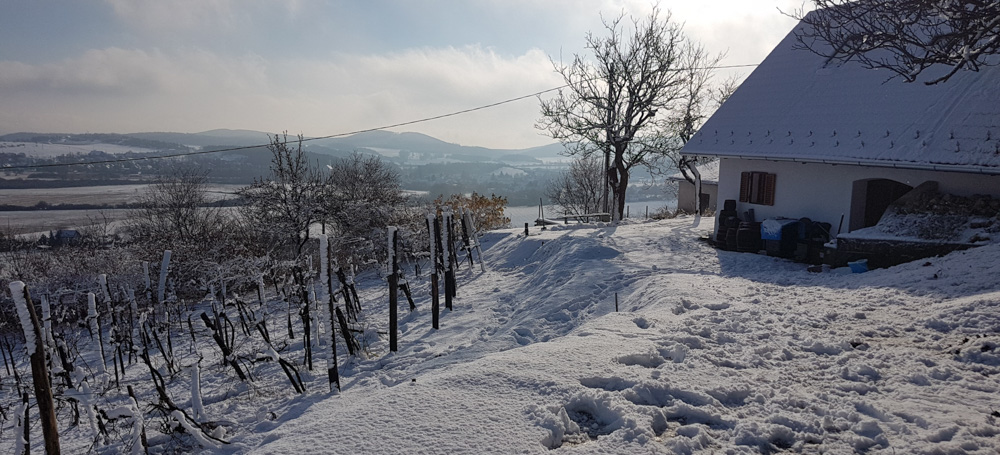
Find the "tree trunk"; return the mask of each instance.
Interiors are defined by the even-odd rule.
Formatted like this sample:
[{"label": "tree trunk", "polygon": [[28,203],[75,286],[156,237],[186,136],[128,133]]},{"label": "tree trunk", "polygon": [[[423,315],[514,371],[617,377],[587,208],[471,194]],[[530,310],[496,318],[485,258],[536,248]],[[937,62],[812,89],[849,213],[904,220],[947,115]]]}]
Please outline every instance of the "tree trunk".
[{"label": "tree trunk", "polygon": [[695,211],[698,216],[702,215],[701,206],[702,182],[700,173],[697,169],[693,161],[686,162],[686,167],[690,170],[695,180],[694,184],[695,188]]},{"label": "tree trunk", "polygon": [[612,221],[616,222],[623,219],[626,195],[629,179],[629,168],[624,165],[623,156],[625,150],[625,146],[616,147],[616,152],[614,162],[614,167],[610,171],[615,177],[612,181],[614,200],[612,217]]}]

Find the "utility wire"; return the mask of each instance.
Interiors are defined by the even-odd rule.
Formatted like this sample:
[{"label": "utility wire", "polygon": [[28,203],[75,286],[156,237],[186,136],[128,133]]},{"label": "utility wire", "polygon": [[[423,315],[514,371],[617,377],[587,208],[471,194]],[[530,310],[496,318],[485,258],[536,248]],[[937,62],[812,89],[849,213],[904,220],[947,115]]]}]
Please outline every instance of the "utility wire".
[{"label": "utility wire", "polygon": [[[453,112],[409,121],[324,136],[300,139],[304,142],[335,138],[411,125],[460,115],[512,103],[569,87],[572,84],[565,84],[561,86],[543,90],[530,94],[507,99],[493,103]],[[109,164],[202,155],[267,147],[271,143],[209,150],[193,151],[169,154],[114,159],[68,163],[57,163],[3,167],[2,170],[32,169],[53,167]],[[758,64],[739,64],[737,65],[725,65],[700,68],[679,68],[674,71],[680,71],[688,69],[698,70],[717,69],[730,69],[752,67],[758,66]],[[281,144],[286,144],[291,141],[285,141]]]}]

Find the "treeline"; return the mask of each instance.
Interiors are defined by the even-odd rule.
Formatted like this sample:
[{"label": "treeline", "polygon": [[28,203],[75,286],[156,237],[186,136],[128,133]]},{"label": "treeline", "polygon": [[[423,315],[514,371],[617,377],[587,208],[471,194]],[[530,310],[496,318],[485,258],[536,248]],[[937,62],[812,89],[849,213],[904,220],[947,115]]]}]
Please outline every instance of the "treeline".
[{"label": "treeline", "polygon": [[[0,212],[9,211],[30,211],[53,210],[93,210],[116,209],[139,209],[143,207],[142,203],[104,204],[72,203],[63,203],[51,204],[45,201],[39,201],[33,205],[27,206],[8,204],[0,204]],[[199,206],[201,207],[234,207],[240,205],[240,201],[234,198],[215,201],[206,201]]]},{"label": "treeline", "polygon": [[34,173],[23,179],[19,178],[5,179],[0,177],[0,189],[30,189],[53,188],[62,188],[92,186],[133,185],[144,182],[134,180],[124,179],[61,179],[55,180],[49,179],[45,179],[44,174],[38,173]]},{"label": "treeline", "polygon": [[174,143],[139,138],[127,135],[110,133],[67,134],[61,133],[27,133],[14,133],[0,136],[0,141],[13,142],[24,142],[46,144],[82,145],[93,144],[110,144],[122,146],[165,151],[184,151],[190,148]]}]

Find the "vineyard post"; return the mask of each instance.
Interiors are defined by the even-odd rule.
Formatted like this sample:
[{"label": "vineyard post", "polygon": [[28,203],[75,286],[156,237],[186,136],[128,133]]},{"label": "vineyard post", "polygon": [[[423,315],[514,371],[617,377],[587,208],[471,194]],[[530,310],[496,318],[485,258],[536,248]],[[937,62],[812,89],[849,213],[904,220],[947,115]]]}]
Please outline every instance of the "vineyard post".
[{"label": "vineyard post", "polygon": [[330,321],[330,334],[331,338],[330,347],[330,355],[328,359],[328,379],[332,392],[334,384],[339,392],[341,388],[338,367],[336,336],[336,327],[334,303],[335,293],[328,293],[328,302]]},{"label": "vineyard post", "polygon": [[432,317],[432,325],[435,330],[439,329],[440,309],[438,281],[437,252],[436,245],[440,242],[439,235],[440,231],[437,216],[432,214],[427,214],[427,220],[429,232],[431,279]]},{"label": "vineyard post", "polygon": [[320,248],[320,276],[321,290],[318,296],[317,295],[319,301],[326,301],[330,293],[329,254],[328,238],[326,234],[322,234],[319,236]]},{"label": "vineyard post", "polygon": [[96,295],[92,292],[87,292],[88,308],[88,313],[89,327],[92,333],[96,333],[99,347],[100,361],[98,365],[98,372],[102,375],[106,373],[106,361],[103,343],[103,337],[98,313],[96,307]]},{"label": "vineyard post", "polygon": [[453,248],[451,232],[452,215],[450,209],[445,209],[442,214],[442,241],[443,247],[442,254],[442,258],[444,262],[445,276],[444,280],[445,282],[445,308],[452,311],[452,302],[453,294],[452,290],[454,271],[453,272],[451,257],[452,257],[451,250]]},{"label": "vineyard post", "polygon": [[[164,250],[163,257],[161,264],[160,273],[157,291],[157,299],[156,303],[159,307],[163,305],[165,298],[165,292],[167,276],[171,254],[171,250]],[[166,312],[165,306],[162,311]]]},{"label": "vineyard post", "polygon": [[51,314],[51,308],[48,295],[44,294],[41,297],[42,321],[43,337],[46,348],[47,367],[50,373],[50,385],[56,381],[53,372],[54,368],[56,344],[52,333]]},{"label": "vineyard post", "polygon": [[328,381],[331,392],[335,389],[340,392],[340,384],[336,346],[336,329],[334,305],[335,294],[332,288],[332,277],[333,273],[330,265],[329,242],[326,233],[319,236],[320,246],[320,275],[322,292],[320,298],[327,302],[328,309],[330,338],[329,353],[327,365]]},{"label": "vineyard post", "polygon": [[468,224],[468,216],[469,211],[465,209],[462,209],[459,214],[462,233],[462,237],[470,267],[470,270],[474,265],[472,250],[472,243],[470,237],[470,228]]},{"label": "vineyard post", "polygon": [[[454,247],[457,240],[455,230],[455,224],[454,213],[449,213],[449,219],[447,225],[447,237],[449,244],[449,250],[450,254],[448,258],[451,271],[451,297],[454,299],[457,295],[457,279],[456,274],[459,263],[458,256],[458,249]],[[448,310],[452,309],[451,305],[448,305]]]},{"label": "vineyard post", "polygon": [[35,393],[42,425],[46,453],[50,455],[60,454],[59,438],[56,415],[45,357],[45,350],[41,327],[27,288],[22,281],[13,281],[9,286],[17,307],[22,327],[25,333],[26,345],[29,354]]},{"label": "vineyard post", "polygon": [[398,263],[396,258],[398,245],[397,227],[391,226],[388,229],[388,262],[387,267],[389,271],[388,283],[389,285],[389,348],[391,352],[396,352],[398,348]]},{"label": "vineyard post", "polygon": [[151,281],[149,273],[149,261],[142,261],[144,283],[145,287],[145,291],[147,303],[152,299],[152,288]]}]

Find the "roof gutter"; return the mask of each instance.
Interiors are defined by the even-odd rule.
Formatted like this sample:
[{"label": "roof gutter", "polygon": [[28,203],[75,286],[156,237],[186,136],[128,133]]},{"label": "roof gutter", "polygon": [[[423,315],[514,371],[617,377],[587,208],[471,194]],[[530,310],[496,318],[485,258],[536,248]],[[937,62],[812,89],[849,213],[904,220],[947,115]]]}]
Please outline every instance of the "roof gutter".
[{"label": "roof gutter", "polygon": [[970,173],[985,175],[1000,175],[1000,168],[991,168],[980,166],[939,164],[930,164],[907,162],[895,162],[871,160],[829,159],[797,158],[774,156],[766,156],[755,155],[749,156],[737,154],[705,153],[689,154],[685,153],[684,156],[711,156],[721,158],[731,158],[747,160],[778,161],[838,165],[865,166],[912,170],[921,170],[945,172]]}]

